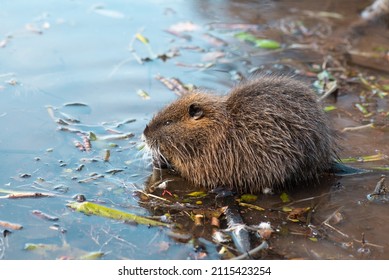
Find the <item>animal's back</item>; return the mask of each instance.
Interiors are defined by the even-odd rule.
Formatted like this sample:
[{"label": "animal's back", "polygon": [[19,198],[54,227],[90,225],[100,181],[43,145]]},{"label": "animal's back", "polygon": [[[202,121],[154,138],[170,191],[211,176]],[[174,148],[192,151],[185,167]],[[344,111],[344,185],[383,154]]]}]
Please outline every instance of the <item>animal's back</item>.
[{"label": "animal's back", "polygon": [[235,127],[234,131],[235,135],[237,153],[243,156],[237,163],[246,178],[241,178],[235,183],[241,183],[240,188],[247,188],[251,189],[278,186],[314,178],[321,172],[328,169],[336,156],[336,149],[326,117],[322,109],[316,101],[314,92],[303,83],[288,77],[268,77],[264,76],[239,85],[232,90],[227,101],[227,107]]}]

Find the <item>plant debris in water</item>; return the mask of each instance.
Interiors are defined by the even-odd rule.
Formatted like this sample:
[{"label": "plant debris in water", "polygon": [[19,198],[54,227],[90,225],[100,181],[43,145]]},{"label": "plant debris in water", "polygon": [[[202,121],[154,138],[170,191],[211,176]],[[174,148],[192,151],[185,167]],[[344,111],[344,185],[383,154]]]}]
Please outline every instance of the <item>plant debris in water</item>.
[{"label": "plant debris in water", "polygon": [[382,175],[380,180],[377,183],[373,193],[371,193],[367,195],[367,199],[370,201],[384,202],[388,202],[389,200],[389,189],[386,185],[385,183],[386,177],[385,175]]},{"label": "plant debris in water", "polygon": [[0,193],[9,193],[6,195],[0,196],[0,199],[5,199],[3,198],[12,199],[33,198],[37,198],[52,197],[56,195],[51,193],[33,192],[15,192],[7,190],[1,189],[0,188]]},{"label": "plant debris in water", "polygon": [[266,49],[277,49],[281,47],[280,43],[276,41],[269,39],[259,38],[250,33],[246,32],[240,32],[233,35],[237,38],[241,40],[249,42],[254,44],[256,47]]},{"label": "plant debris in water", "polygon": [[0,220],[0,226],[4,228],[7,228],[13,230],[19,230],[23,228],[23,226],[19,224],[13,223],[6,221],[4,221]]},{"label": "plant debris in water", "polygon": [[129,222],[135,222],[139,224],[142,224],[150,226],[169,226],[168,224],[157,221],[147,218],[138,216],[134,214],[129,213],[97,204],[90,202],[86,201],[84,202],[71,202],[67,204],[68,207],[79,212],[89,215],[95,215],[107,218],[124,221]]}]

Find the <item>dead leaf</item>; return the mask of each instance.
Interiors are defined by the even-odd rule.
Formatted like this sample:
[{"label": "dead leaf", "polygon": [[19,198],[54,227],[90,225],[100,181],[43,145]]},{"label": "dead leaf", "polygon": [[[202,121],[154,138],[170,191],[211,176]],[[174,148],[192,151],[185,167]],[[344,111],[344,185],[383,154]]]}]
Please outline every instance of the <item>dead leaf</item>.
[{"label": "dead leaf", "polygon": [[306,213],[312,208],[308,207],[305,207],[307,208],[296,208],[292,209],[292,211],[287,215],[288,220],[295,222],[305,222],[306,220],[305,213]]}]

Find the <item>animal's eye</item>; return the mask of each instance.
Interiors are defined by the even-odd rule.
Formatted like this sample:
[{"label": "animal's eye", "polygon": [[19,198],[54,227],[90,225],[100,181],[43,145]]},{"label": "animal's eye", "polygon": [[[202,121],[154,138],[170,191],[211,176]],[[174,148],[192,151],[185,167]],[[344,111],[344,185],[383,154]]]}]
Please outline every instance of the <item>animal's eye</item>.
[{"label": "animal's eye", "polygon": [[200,119],[204,116],[204,112],[200,105],[194,103],[189,106],[189,110],[188,110],[190,117],[196,120]]},{"label": "animal's eye", "polygon": [[171,124],[172,124],[173,121],[172,120],[168,120],[164,122],[163,125],[167,126]]}]

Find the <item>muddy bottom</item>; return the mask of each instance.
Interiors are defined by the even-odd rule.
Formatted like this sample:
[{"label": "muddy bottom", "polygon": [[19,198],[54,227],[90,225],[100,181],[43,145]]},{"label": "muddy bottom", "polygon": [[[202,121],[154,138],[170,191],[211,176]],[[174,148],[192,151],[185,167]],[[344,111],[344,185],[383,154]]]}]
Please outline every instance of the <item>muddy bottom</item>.
[{"label": "muddy bottom", "polygon": [[[389,37],[387,15],[365,20],[359,15],[371,1],[324,2],[306,1],[168,1],[164,2],[150,0],[137,3],[78,1],[37,1],[21,4],[5,1],[1,10],[0,43],[0,162],[0,259],[228,259],[245,254],[238,248],[242,240],[228,224],[225,205],[240,213],[247,231],[251,250],[266,241],[268,248],[245,257],[260,259],[389,259],[389,242],[386,236],[389,226],[387,185],[382,176],[388,176],[389,162],[389,95]],[[233,84],[258,72],[292,75],[310,84],[315,90],[338,135],[341,151],[339,156],[345,164],[371,171],[364,174],[341,177],[326,174],[317,182],[275,194],[251,196],[224,201],[203,190],[192,187],[180,178],[154,173],[150,196],[151,159],[144,155],[141,135],[145,126],[160,108],[195,87],[226,94]],[[110,208],[152,220],[123,219]],[[75,202],[81,205],[95,205],[93,209],[72,208]],[[373,194],[381,187],[380,195]]]}]

